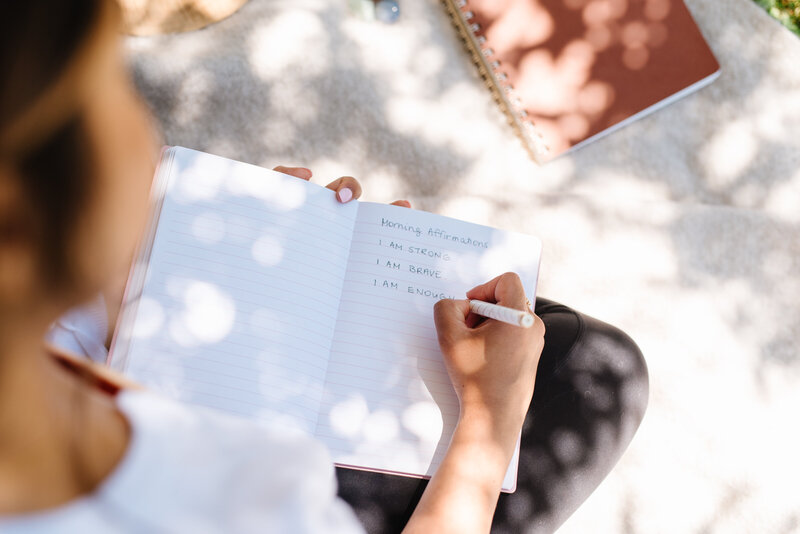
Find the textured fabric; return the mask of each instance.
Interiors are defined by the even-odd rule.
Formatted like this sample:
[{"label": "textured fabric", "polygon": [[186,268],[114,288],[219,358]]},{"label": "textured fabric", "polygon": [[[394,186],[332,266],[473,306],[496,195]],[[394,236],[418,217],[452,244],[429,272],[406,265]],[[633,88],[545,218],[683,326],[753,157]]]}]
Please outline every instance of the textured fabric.
[{"label": "textured fabric", "polygon": [[128,391],[118,395],[119,408],[128,419],[132,429],[132,440],[122,461],[95,493],[52,511],[0,521],[0,532],[32,534],[59,532],[70,533],[193,533],[355,533],[363,531],[352,512],[335,494],[336,483],[330,458],[323,446],[304,434],[255,424],[213,412],[184,406],[149,393]]},{"label": "textured fabric", "polygon": [[[618,329],[559,304],[538,298],[535,310],[546,325],[545,346],[538,368],[533,400],[522,433],[517,492],[510,494],[501,494],[493,522],[492,533],[551,533],[568,518],[600,483],[627,447],[644,414],[648,398],[648,377],[646,365],[638,348],[629,337]],[[337,468],[340,496],[352,505],[368,531],[373,534],[400,532],[413,511],[427,484],[424,480]]]}]

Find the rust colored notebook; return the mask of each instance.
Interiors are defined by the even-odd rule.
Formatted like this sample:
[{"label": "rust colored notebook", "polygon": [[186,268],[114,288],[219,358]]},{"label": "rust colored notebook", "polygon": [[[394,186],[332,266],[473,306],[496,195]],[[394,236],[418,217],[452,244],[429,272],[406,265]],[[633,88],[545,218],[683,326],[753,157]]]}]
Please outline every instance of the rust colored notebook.
[{"label": "rust colored notebook", "polygon": [[719,65],[682,0],[443,0],[476,65],[514,128],[535,160],[542,163],[609,133],[712,82],[719,74]]}]

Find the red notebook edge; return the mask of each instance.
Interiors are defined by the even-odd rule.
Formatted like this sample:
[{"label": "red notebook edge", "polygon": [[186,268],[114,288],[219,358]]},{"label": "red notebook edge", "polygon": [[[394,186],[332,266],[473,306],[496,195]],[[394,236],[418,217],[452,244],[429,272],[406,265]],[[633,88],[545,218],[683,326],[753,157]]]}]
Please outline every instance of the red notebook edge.
[{"label": "red notebook edge", "polygon": [[[671,69],[666,69],[661,80],[657,79],[650,84],[657,94],[647,96],[652,102],[634,102],[633,108],[621,113],[618,109],[608,109],[609,114],[614,110],[614,115],[595,122],[585,135],[579,135],[566,142],[565,135],[554,135],[553,120],[542,119],[546,127],[536,124],[541,118],[523,104],[505,73],[503,63],[497,59],[491,39],[486,37],[483,26],[489,26],[503,18],[495,14],[493,20],[471,10],[470,0],[442,0],[457,31],[485,83],[492,93],[496,102],[532,159],[540,165],[593,142],[710,84],[721,75],[720,65],[697,23],[683,0],[670,0],[671,14],[666,22],[672,24],[668,28],[674,34],[666,53],[656,54],[662,62],[665,55],[670,56],[672,77],[667,77]],[[621,82],[630,94],[639,84]],[[553,11],[566,10],[556,2],[548,2]],[[618,68],[614,61],[605,60],[602,67]],[[545,8],[545,1],[534,2],[528,1],[529,5]],[[620,88],[620,82],[612,79],[612,89]],[[480,9],[481,0],[471,0]],[[624,78],[625,74],[619,68],[619,74]],[[512,71],[520,66],[514,63]],[[571,25],[567,31],[575,31]]]}]

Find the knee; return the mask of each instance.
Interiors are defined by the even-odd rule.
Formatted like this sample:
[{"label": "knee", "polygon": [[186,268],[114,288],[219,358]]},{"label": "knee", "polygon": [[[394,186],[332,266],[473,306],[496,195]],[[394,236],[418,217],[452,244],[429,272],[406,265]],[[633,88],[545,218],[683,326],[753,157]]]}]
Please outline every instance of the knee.
[{"label": "knee", "polygon": [[584,316],[584,331],[582,340],[592,357],[586,364],[592,368],[586,370],[592,374],[594,385],[606,388],[612,396],[622,424],[632,435],[638,427],[645,413],[649,397],[649,376],[646,362],[640,349],[630,336],[618,328],[593,318]]},{"label": "knee", "polygon": [[637,344],[624,332],[618,328],[554,302],[537,299],[537,311],[547,327],[545,347],[540,364],[534,396],[535,401],[538,389],[540,405],[547,402],[548,398],[570,390],[575,397],[576,409],[580,412],[579,419],[590,421],[615,429],[621,442],[625,443],[630,440],[641,422],[647,406],[649,394],[649,380],[646,362]]}]

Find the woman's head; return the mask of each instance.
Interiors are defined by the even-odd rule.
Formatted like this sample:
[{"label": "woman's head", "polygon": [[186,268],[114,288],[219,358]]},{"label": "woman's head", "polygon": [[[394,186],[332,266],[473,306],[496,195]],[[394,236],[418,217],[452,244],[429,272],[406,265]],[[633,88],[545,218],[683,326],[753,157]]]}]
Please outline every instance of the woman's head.
[{"label": "woman's head", "polygon": [[155,151],[148,115],[135,93],[124,68],[117,29],[119,16],[112,0],[76,0],[69,2],[29,1],[9,3],[0,22],[0,214],[0,317],[51,308],[55,313],[100,289],[109,278],[126,269],[144,220]]}]

